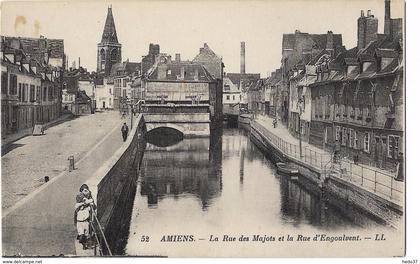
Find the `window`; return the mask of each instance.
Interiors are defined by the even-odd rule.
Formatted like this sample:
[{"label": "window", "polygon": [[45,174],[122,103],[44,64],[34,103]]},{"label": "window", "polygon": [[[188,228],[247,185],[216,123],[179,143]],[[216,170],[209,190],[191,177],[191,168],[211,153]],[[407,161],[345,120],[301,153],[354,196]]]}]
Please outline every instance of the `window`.
[{"label": "window", "polygon": [[336,126],[336,133],[335,140],[340,140],[340,136],[341,128],[340,126]]},{"label": "window", "polygon": [[22,92],[23,90],[22,97],[22,102],[26,102],[27,100],[27,94],[28,88],[28,84],[23,84],[22,87]]},{"label": "window", "polygon": [[46,87],[44,87],[43,91],[42,100],[45,101],[47,100],[47,96],[48,88]]},{"label": "window", "polygon": [[127,80],[125,79],[123,79],[123,87],[126,87],[127,85]]},{"label": "window", "polygon": [[22,102],[22,83],[19,83],[18,98],[19,102]]},{"label": "window", "polygon": [[10,75],[10,82],[9,93],[12,95],[16,95],[17,93],[17,76],[15,75]]},{"label": "window", "polygon": [[370,133],[368,132],[367,131],[364,135],[364,150],[365,152],[369,152],[370,150]]},{"label": "window", "polygon": [[399,136],[389,135],[388,138],[388,157],[391,158],[395,159],[398,157],[400,141],[400,137]]},{"label": "window", "polygon": [[346,144],[347,146],[347,128],[343,127],[342,130],[342,138],[341,145],[345,146]]},{"label": "window", "polygon": [[226,95],[226,100],[230,100],[230,95]]},{"label": "window", "polygon": [[50,86],[48,89],[48,100],[52,100],[53,98],[53,87]]},{"label": "window", "polygon": [[36,89],[36,101],[39,102],[40,102],[41,98],[41,91],[40,86],[37,86]]},{"label": "window", "polygon": [[111,88],[109,88],[109,94],[112,94]]},{"label": "window", "polygon": [[235,99],[235,95],[233,95],[232,98],[233,102]]},{"label": "window", "polygon": [[354,147],[353,145],[354,149],[358,149],[358,136],[357,131],[354,131]]},{"label": "window", "polygon": [[349,131],[349,147],[353,147],[354,145],[354,130],[350,128]]},{"label": "window", "polygon": [[30,85],[29,98],[30,102],[35,102],[35,85]]},{"label": "window", "polygon": [[8,76],[7,72],[2,72],[1,75],[1,93],[3,94],[7,94],[8,92]]}]

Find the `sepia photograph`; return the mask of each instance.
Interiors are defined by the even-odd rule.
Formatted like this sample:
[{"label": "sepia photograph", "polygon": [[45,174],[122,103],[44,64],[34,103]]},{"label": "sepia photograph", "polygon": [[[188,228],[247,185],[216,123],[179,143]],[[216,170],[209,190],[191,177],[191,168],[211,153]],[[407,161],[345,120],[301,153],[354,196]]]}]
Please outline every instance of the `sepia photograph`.
[{"label": "sepia photograph", "polygon": [[405,4],[404,0],[329,0],[163,1],[60,1],[1,1],[1,246],[3,263],[15,263],[17,258],[28,257],[34,260],[44,257],[67,259],[98,257],[241,258],[404,257],[406,253],[406,139]]}]

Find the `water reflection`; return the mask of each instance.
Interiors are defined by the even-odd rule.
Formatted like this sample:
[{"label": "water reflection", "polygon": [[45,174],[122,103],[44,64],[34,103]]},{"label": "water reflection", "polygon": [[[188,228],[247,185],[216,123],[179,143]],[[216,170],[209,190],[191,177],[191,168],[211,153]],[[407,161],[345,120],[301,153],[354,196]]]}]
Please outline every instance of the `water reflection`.
[{"label": "water reflection", "polygon": [[173,145],[164,147],[148,144],[146,154],[143,159],[143,168],[140,173],[141,185],[141,195],[147,196],[147,199],[149,208],[157,208],[159,201],[162,197],[172,196],[176,198],[183,194],[192,194],[201,200],[201,206],[204,211],[207,208],[211,199],[219,194],[222,188],[221,174],[222,132],[214,133],[210,138],[204,138],[186,139]]},{"label": "water reflection", "polygon": [[362,214],[355,214],[351,211],[352,218],[348,217],[342,205],[331,203],[328,197],[306,183],[302,184],[291,181],[285,176],[277,174],[274,166],[241,129],[226,129],[213,132],[210,138],[185,139],[172,146],[160,147],[148,143],[141,170],[126,251],[128,255],[159,254],[168,255],[168,244],[158,244],[139,245],[140,234],[149,234],[155,237],[173,233],[201,235],[216,234],[223,232],[276,232],[283,230],[290,230],[319,229],[323,230],[356,228],[374,222]]}]

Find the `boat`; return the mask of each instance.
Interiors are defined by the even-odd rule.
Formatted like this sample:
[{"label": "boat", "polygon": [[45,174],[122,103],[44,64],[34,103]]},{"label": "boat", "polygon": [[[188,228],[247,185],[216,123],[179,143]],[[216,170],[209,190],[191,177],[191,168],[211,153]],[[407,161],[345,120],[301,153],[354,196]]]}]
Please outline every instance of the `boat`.
[{"label": "boat", "polygon": [[299,179],[298,178],[299,171],[297,169],[291,168],[290,168],[288,164],[280,162],[278,162],[277,164],[276,162],[277,171],[290,176],[293,177],[290,179],[295,180]]}]

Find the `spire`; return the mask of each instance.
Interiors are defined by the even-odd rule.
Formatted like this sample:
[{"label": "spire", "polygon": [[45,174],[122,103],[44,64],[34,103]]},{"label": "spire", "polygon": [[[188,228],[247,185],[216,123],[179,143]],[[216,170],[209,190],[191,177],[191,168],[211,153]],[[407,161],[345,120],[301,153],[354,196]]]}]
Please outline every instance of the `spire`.
[{"label": "spire", "polygon": [[116,30],[113,16],[112,11],[112,6],[111,6],[109,7],[108,8],[108,12],[104,28],[104,31],[103,31],[101,43],[118,43],[117,33]]}]

